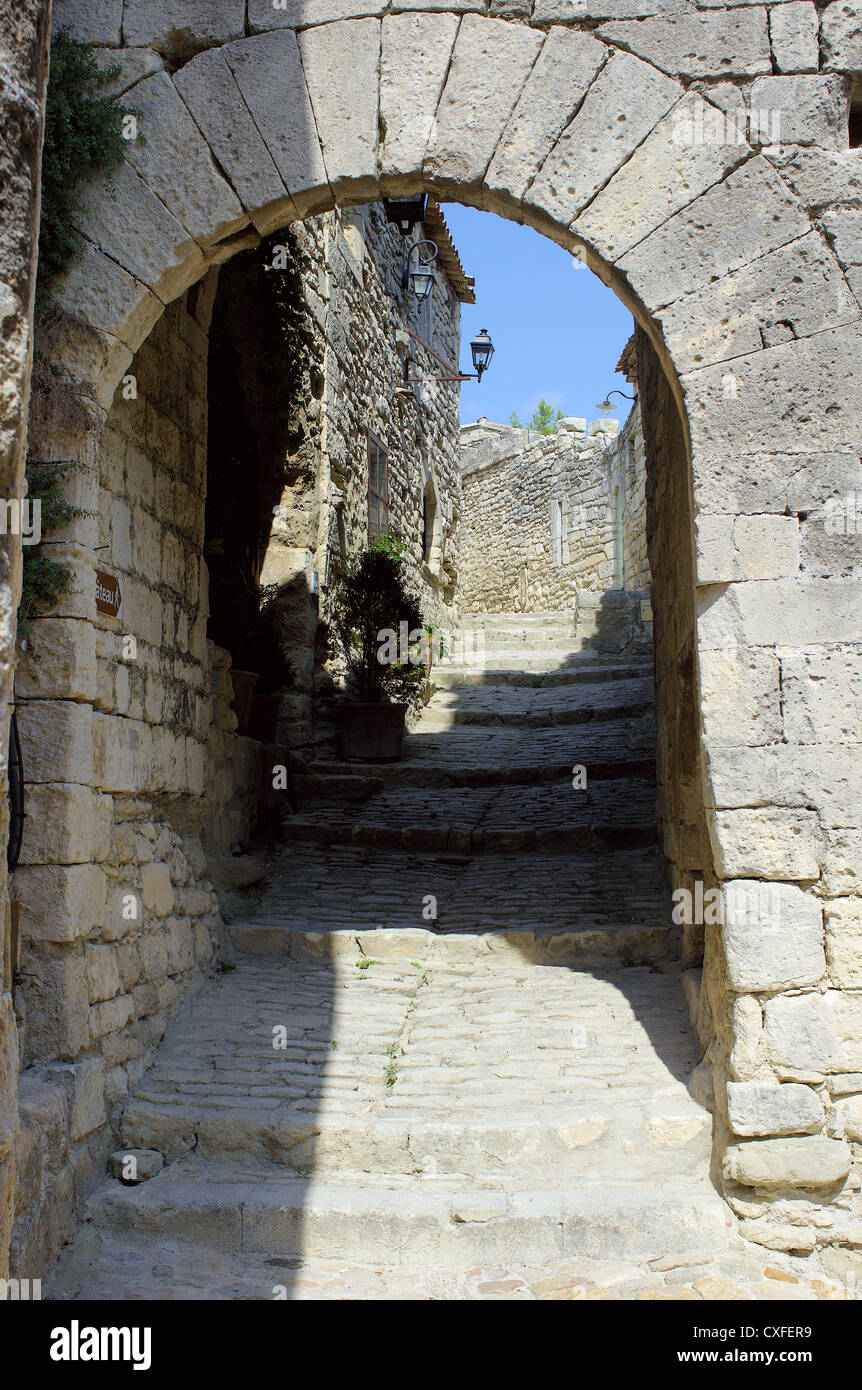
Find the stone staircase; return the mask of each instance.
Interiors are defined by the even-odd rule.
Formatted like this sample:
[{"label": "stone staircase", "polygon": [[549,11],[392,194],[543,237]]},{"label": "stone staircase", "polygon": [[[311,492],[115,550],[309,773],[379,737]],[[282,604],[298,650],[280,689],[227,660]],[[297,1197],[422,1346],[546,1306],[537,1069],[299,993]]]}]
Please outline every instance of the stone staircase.
[{"label": "stone staircase", "polygon": [[[642,656],[613,659],[579,648],[569,617],[545,614],[488,619],[487,668],[440,668],[435,696],[411,733],[399,765],[364,766],[323,759],[293,781],[293,805],[259,887],[235,899],[228,927],[235,967],[213,979],[182,1009],[153,1067],[129,1099],[122,1120],[123,1145],[164,1155],[164,1170],[137,1187],[109,1180],[91,1202],[89,1239],[173,1241],[273,1260],[343,1260],[368,1266],[457,1270],[515,1260],[544,1264],[567,1257],[651,1259],[681,1250],[721,1250],[728,1240],[729,1212],[709,1182],[712,1118],[691,1096],[685,1082],[700,1059],[680,987],[677,940],[655,837],[652,675]],[[572,786],[577,764],[587,768],[587,787]]]}]

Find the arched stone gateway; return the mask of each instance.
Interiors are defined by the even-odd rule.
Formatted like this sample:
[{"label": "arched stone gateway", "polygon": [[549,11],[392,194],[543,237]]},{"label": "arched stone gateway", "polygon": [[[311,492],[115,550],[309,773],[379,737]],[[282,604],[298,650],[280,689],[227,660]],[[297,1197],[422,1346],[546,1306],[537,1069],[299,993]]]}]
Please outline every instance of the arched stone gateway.
[{"label": "arched stone gateway", "polygon": [[[752,1236],[788,1249],[860,1242],[851,1146],[862,1138],[862,908],[859,903],[862,806],[857,695],[862,674],[862,585],[856,538],[824,534],[824,506],[862,491],[859,274],[824,206],[862,198],[858,154],[847,150],[848,65],[836,19],[822,74],[816,58],[778,58],[776,17],[788,6],[695,9],[659,2],[648,18],[628,19],[626,5],[543,0],[505,5],[473,0],[432,11],[338,0],[211,0],[206,4],[108,0],[100,7],[57,0],[56,20],[116,53],[126,102],[146,131],[110,182],[86,193],[86,252],[64,283],[51,350],[60,373],[91,403],[92,447],[135,354],[169,304],[213,267],[291,221],[330,209],[426,191],[528,223],[580,257],[622,298],[643,331],[642,380],[656,451],[650,556],[664,557],[665,588],[655,595],[661,757],[666,769],[665,845],[680,887],[694,892],[694,876],[720,888],[725,926],[706,915],[704,985],[692,998],[716,1083],[716,1168]],[[703,818],[713,863],[685,840]],[[780,112],[780,144],[753,118]],[[58,457],[71,440],[60,427],[54,440]]]}]

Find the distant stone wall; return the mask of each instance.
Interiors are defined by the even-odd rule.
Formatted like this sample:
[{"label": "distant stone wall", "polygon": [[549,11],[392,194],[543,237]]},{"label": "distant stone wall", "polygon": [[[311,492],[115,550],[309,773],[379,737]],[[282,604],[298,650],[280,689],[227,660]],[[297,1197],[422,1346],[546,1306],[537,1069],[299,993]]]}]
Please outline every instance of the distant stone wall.
[{"label": "distant stone wall", "polygon": [[[0,495],[3,499],[22,498],[30,372],[33,348],[33,304],[39,204],[39,165],[44,119],[44,102],[48,68],[49,0],[0,0],[0,380]],[[15,1196],[14,1155],[18,1128],[17,1086],[19,1049],[13,1001],[12,923],[7,889],[6,852],[9,824],[6,790],[0,794],[0,984],[0,1280],[8,1275],[8,1255]],[[5,769],[15,665],[15,617],[21,586],[21,549],[19,537],[5,532],[0,538],[0,748]]]},{"label": "distant stone wall", "polygon": [[647,590],[650,582],[646,553],[644,484],[645,466],[639,407],[635,407],[620,434],[617,421],[598,420],[587,431],[586,421],[572,418],[559,421],[554,434],[547,436],[520,429],[481,430],[481,422],[462,431],[461,464],[463,495],[461,599],[466,612],[491,612],[574,609],[579,593],[600,593],[616,588]]}]

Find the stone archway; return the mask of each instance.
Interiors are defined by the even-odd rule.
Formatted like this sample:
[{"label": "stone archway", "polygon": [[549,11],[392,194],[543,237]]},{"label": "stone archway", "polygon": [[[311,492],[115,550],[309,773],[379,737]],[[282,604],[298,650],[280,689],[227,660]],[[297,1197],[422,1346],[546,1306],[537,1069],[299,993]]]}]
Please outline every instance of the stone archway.
[{"label": "stone archway", "polygon": [[[357,16],[305,26],[305,6],[278,12],[261,3],[251,9],[259,33],[244,38],[232,4],[218,4],[214,30],[190,43],[197,56],[136,82],[130,98],[147,130],[107,189],[88,194],[85,256],[67,280],[57,366],[93,403],[94,423],[103,418],[135,353],[167,306],[207,270],[270,231],[311,213],[422,189],[526,222],[580,256],[623,298],[644,333],[644,376],[654,375],[655,436],[666,442],[668,464],[655,517],[682,520],[674,623],[667,626],[664,662],[671,823],[686,824],[686,806],[703,812],[718,881],[731,896],[737,885],[776,884],[780,909],[758,907],[708,935],[706,986],[699,1003],[706,1033],[715,1035],[721,1143],[731,1129],[742,1140],[727,1155],[727,1177],[745,1186],[814,1191],[842,1182],[851,1150],[825,1123],[826,1076],[860,1071],[858,971],[834,925],[858,913],[846,835],[858,833],[860,789],[845,758],[840,713],[807,694],[811,678],[844,681],[838,645],[858,642],[858,583],[800,563],[806,518],[834,489],[853,448],[861,401],[853,374],[862,314],[838,261],[775,161],[746,143],[711,143],[686,134],[721,110],[690,89],[692,61],[653,44],[663,21],[609,23],[596,29],[444,12]],[[185,59],[189,48],[157,16],[146,21],[133,10],[126,19],[127,61]],[[747,77],[771,71],[762,20],[752,13],[722,39]],[[838,907],[827,907],[826,957],[821,883],[825,870]],[[673,761],[678,749],[694,775],[684,787]],[[683,868],[686,848],[677,842],[670,855]]]}]

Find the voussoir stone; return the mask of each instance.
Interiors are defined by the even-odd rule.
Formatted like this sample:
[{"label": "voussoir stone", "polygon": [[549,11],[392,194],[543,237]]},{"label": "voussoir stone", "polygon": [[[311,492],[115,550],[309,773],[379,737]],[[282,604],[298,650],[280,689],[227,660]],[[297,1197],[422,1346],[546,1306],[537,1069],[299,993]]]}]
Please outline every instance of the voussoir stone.
[{"label": "voussoir stone", "polygon": [[442,190],[473,185],[481,179],[490,163],[502,133],[541,48],[544,36],[537,30],[496,19],[467,14],[461,22],[425,159],[425,174]]},{"label": "voussoir stone", "polygon": [[426,149],[435,132],[437,107],[447,75],[459,22],[454,14],[407,13],[386,16],[382,23],[380,94],[380,115],[382,127],[381,178],[396,177],[406,170],[421,168]]},{"label": "voussoir stone", "polygon": [[66,29],[74,41],[81,43],[118,47],[122,42],[123,0],[53,0],[51,13],[53,33]]},{"label": "voussoir stone", "polygon": [[[769,113],[768,119],[761,117],[751,122],[752,140],[758,134],[763,144],[815,145],[827,149],[846,149],[848,108],[847,85],[841,77],[827,75],[778,75],[758,78],[752,85],[748,95],[750,111]],[[773,123],[779,118],[780,134]]]},{"label": "voussoir stone", "polygon": [[808,1188],[830,1187],[844,1181],[850,1169],[851,1151],[846,1143],[819,1136],[785,1139],[771,1139],[751,1142],[731,1147],[725,1154],[723,1168],[725,1177],[744,1186],[766,1189],[779,1189],[785,1187]]},{"label": "voussoir stone", "polygon": [[[286,219],[294,209],[274,162],[254,121],[222,50],[208,50],[187,64],[174,76],[175,85],[244,207],[250,212],[257,228],[265,233]],[[267,213],[262,217],[259,210],[267,207]]]},{"label": "voussoir stone", "polygon": [[816,72],[819,64],[819,24],[817,10],[811,0],[791,0],[790,3],[775,5],[769,9],[769,28],[772,51],[778,73]]},{"label": "voussoir stone", "polygon": [[572,222],[585,202],[604,186],[677,101],[682,91],[677,83],[631,54],[617,51],[608,59],[572,120],[549,155],[525,197],[526,204],[565,224]]},{"label": "voussoir stone", "polygon": [[228,236],[247,225],[248,218],[233,190],[216,167],[211,151],[168,74],[160,72],[138,84],[135,90],[135,104],[140,129],[146,140],[128,142],[128,160],[176,218],[202,246]]},{"label": "voussoir stone", "polygon": [[505,192],[519,200],[581,102],[607,57],[608,48],[586,33],[555,26],[548,31],[544,44],[505,129],[485,178],[485,185],[489,190]]},{"label": "voussoir stone", "polygon": [[373,196],[377,189],[377,158],[381,25],[378,19],[365,18],[341,21],[302,31],[298,39],[301,59],[330,185],[345,190],[353,201],[359,201],[362,195]]},{"label": "voussoir stone", "polygon": [[290,30],[260,35],[226,46],[224,54],[255,124],[300,215],[320,210],[331,196],[313,112],[304,75],[295,33]]}]

